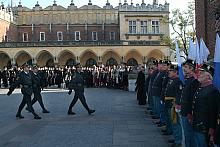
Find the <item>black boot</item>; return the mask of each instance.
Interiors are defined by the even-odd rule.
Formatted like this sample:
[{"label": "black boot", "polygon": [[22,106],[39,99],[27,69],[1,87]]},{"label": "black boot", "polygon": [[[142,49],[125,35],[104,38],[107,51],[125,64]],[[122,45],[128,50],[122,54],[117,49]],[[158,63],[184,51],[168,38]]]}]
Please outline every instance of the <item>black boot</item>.
[{"label": "black boot", "polygon": [[24,118],[21,114],[17,113],[16,116],[16,118],[23,119]]},{"label": "black boot", "polygon": [[75,115],[76,113],[70,110],[68,111],[68,115]]},{"label": "black boot", "polygon": [[41,117],[36,114],[34,117],[34,119],[41,119]]},{"label": "black boot", "polygon": [[44,108],[42,112],[45,113],[49,113],[51,112],[45,109]]},{"label": "black boot", "polygon": [[88,112],[89,116],[90,115],[95,112],[95,110],[91,110],[91,108]]}]

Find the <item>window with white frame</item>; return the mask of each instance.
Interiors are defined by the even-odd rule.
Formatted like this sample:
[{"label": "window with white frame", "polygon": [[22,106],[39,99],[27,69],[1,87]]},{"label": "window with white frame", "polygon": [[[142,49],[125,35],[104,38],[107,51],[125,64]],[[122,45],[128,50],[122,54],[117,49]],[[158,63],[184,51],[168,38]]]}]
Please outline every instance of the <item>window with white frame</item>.
[{"label": "window with white frame", "polygon": [[63,34],[60,30],[58,33],[57,31],[57,37],[58,41],[63,41]]},{"label": "window with white frame", "polygon": [[45,32],[40,32],[40,41],[45,41]]},{"label": "window with white frame", "polygon": [[141,21],[141,34],[147,34],[147,21]]},{"label": "window with white frame", "polygon": [[137,29],[136,25],[136,21],[129,21],[129,33],[134,34],[136,34]]},{"label": "window with white frame", "polygon": [[159,34],[159,28],[160,30],[159,25],[159,21],[155,20],[153,20],[152,23],[152,33],[155,34]]},{"label": "window with white frame", "polygon": [[24,32],[26,33],[23,33],[23,42],[28,42],[28,33]]},{"label": "window with white frame", "polygon": [[80,35],[80,31],[75,31],[75,41],[80,41],[81,39]]},{"label": "window with white frame", "polygon": [[115,32],[110,32],[110,40],[115,40]]},{"label": "window with white frame", "polygon": [[93,41],[97,41],[98,39],[97,32],[92,32],[92,39]]}]

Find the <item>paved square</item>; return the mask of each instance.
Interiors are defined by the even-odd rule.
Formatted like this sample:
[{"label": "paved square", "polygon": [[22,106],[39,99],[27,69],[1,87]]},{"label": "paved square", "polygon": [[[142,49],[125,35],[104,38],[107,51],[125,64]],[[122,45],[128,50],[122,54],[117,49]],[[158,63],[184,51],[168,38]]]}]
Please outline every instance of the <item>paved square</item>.
[{"label": "paved square", "polygon": [[67,113],[68,107],[73,97],[73,93],[70,97],[65,90],[56,90],[52,89],[43,91],[43,100],[46,107],[51,113],[47,114],[43,114],[38,102],[34,106],[35,110],[42,118],[42,120],[34,120],[32,115],[24,110],[23,109],[22,114],[25,118],[21,120],[16,119],[15,116],[18,106],[21,103],[21,95],[17,89],[9,98],[6,94],[7,90],[0,89],[0,129],[1,127],[0,136],[0,147],[168,147],[167,139],[160,135],[159,130],[153,125],[152,121],[144,112],[146,108],[137,104],[136,93],[117,90],[105,89],[98,89],[93,88],[89,89],[86,89],[85,93],[88,105],[96,110],[95,115],[89,116],[79,101],[73,109],[76,114],[75,116],[68,116]]}]

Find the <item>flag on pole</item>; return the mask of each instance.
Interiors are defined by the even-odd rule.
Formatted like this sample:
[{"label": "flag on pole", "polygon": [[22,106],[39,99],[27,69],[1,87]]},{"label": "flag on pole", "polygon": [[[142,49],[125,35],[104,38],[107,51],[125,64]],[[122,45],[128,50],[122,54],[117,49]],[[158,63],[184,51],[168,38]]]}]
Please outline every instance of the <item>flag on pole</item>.
[{"label": "flag on pole", "polygon": [[220,38],[217,32],[216,39],[215,53],[214,56],[214,72],[213,83],[218,89],[220,92]]},{"label": "flag on pole", "polygon": [[197,51],[195,46],[191,38],[189,44],[188,58],[189,59],[190,59],[194,61],[195,61],[197,56],[197,52],[195,51]]},{"label": "flag on pole", "polygon": [[179,77],[183,84],[184,82],[185,84],[184,80],[184,76],[182,66],[181,60],[179,47],[177,41],[176,42],[176,56],[178,64],[178,69]]},{"label": "flag on pole", "polygon": [[204,64],[202,63],[207,62],[207,59],[210,53],[202,38],[200,40],[200,56],[201,64]]}]

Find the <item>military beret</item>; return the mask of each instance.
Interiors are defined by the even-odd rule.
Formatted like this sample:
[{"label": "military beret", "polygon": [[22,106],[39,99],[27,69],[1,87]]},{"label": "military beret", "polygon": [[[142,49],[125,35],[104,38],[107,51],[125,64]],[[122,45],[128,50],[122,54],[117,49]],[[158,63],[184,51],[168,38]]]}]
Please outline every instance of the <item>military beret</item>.
[{"label": "military beret", "polygon": [[196,67],[196,63],[192,60],[191,59],[187,59],[183,64],[183,65],[187,65],[186,64],[194,68]]},{"label": "military beret", "polygon": [[206,63],[204,63],[200,68],[200,70],[205,71],[209,73],[213,76],[214,76],[214,68],[210,65]]}]

